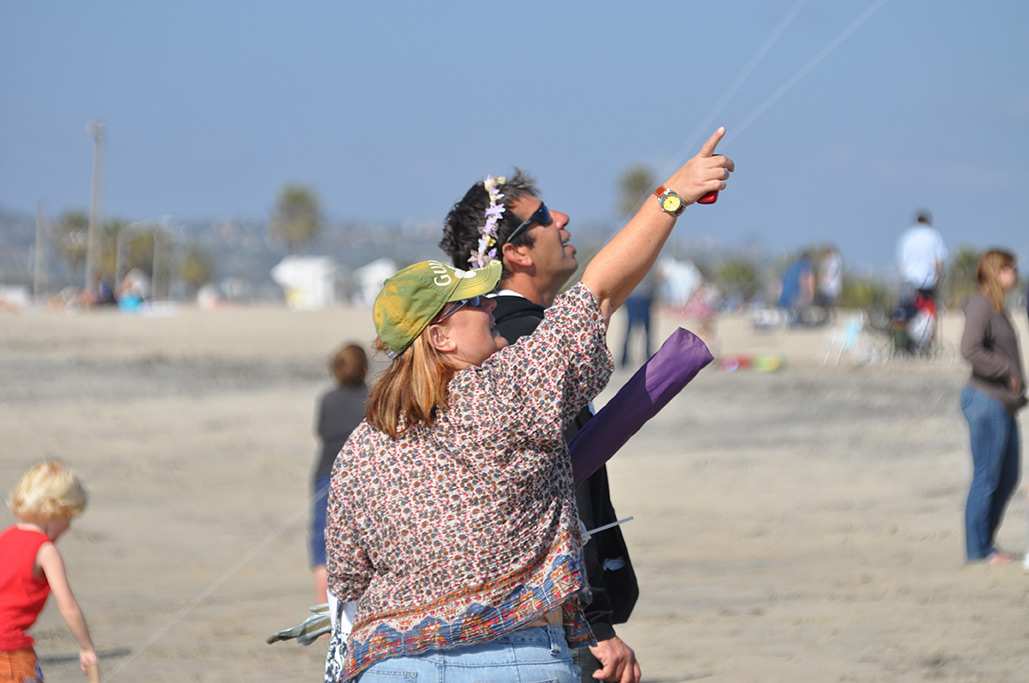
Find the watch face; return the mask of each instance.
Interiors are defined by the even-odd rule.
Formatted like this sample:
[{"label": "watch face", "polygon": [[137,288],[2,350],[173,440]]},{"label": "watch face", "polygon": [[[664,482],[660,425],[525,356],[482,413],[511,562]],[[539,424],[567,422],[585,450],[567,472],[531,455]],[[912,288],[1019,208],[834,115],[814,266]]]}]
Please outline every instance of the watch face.
[{"label": "watch face", "polygon": [[680,197],[676,195],[667,195],[662,200],[662,206],[663,210],[670,213],[678,212],[682,204],[682,201]]}]

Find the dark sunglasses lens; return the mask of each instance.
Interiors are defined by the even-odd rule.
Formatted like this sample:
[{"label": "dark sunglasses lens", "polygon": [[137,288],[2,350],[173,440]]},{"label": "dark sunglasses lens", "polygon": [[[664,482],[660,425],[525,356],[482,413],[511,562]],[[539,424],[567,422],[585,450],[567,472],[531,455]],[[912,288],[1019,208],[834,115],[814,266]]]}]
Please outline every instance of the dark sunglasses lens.
[{"label": "dark sunglasses lens", "polygon": [[460,300],[453,302],[447,315],[448,317],[459,310],[465,307],[477,308],[480,307],[481,301],[484,297],[480,296],[473,297]]},{"label": "dark sunglasses lens", "polygon": [[551,214],[545,204],[541,203],[541,205],[533,215],[531,221],[542,226],[549,226],[553,221]]}]

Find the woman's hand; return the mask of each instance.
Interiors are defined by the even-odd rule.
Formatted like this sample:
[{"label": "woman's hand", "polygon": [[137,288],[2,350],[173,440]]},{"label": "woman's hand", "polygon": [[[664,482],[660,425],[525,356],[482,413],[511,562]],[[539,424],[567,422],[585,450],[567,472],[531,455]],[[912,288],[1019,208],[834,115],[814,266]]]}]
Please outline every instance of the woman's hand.
[{"label": "woman's hand", "polygon": [[665,186],[677,192],[688,206],[709,192],[722,191],[726,189],[729,176],[735,167],[733,162],[729,157],[714,154],[716,147],[725,134],[725,127],[720,127],[704,144],[698,153],[681,167],[666,181]]},{"label": "woman's hand", "polygon": [[1012,391],[1016,394],[1021,394],[1022,389],[1021,384],[1020,378],[1016,375],[1010,375],[1009,385]]}]

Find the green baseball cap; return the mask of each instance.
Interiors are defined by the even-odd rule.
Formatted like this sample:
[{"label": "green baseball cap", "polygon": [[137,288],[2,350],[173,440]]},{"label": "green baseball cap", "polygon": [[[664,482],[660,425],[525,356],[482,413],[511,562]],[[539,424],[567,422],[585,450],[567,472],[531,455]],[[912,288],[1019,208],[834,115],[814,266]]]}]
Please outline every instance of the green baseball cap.
[{"label": "green baseball cap", "polygon": [[502,267],[499,261],[494,260],[483,268],[465,271],[434,260],[427,260],[405,267],[386,280],[373,305],[373,319],[378,337],[386,347],[391,358],[399,356],[448,303],[490,293],[495,289],[501,277]]}]

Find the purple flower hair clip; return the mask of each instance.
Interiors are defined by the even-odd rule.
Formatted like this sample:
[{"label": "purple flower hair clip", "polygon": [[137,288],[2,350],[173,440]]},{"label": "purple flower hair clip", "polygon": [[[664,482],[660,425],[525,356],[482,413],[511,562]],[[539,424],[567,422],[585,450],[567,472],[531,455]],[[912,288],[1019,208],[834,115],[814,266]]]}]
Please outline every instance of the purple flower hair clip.
[{"label": "purple flower hair clip", "polygon": [[476,250],[472,251],[469,260],[470,265],[475,268],[480,268],[484,267],[497,257],[497,226],[507,208],[501,201],[504,197],[499,188],[506,183],[506,178],[501,176],[496,177],[489,175],[484,179],[483,184],[489,196],[489,207],[484,211],[485,223],[479,232],[480,236]]}]

